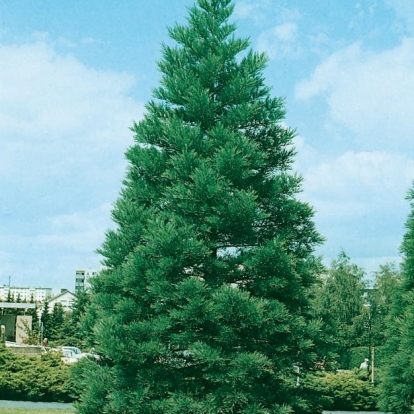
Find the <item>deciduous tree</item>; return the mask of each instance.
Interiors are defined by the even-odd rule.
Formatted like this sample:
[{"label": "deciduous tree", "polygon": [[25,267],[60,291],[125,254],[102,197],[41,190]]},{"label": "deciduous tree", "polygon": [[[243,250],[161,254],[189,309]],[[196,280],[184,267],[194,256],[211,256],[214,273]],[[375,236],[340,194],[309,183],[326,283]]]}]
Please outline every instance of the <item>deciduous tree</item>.
[{"label": "deciduous tree", "polygon": [[365,335],[369,334],[370,337],[368,341],[364,341],[364,343],[369,343],[373,346],[382,346],[386,341],[386,331],[384,328],[390,312],[393,306],[394,300],[398,300],[398,294],[401,282],[401,275],[399,270],[395,263],[387,263],[387,264],[379,266],[379,270],[375,272],[375,280],[373,288],[368,290],[365,301],[369,306],[368,310],[369,312],[369,325],[370,331]]},{"label": "deciduous tree", "polygon": [[314,304],[315,312],[315,316],[321,318],[323,322],[323,338],[326,340],[324,346],[327,357],[331,358],[336,356],[337,361],[348,369],[349,357],[350,348],[361,345],[360,340],[364,329],[363,320],[364,294],[366,286],[363,280],[365,273],[363,269],[352,263],[349,257],[342,250],[335,261],[333,260],[330,268],[320,287],[317,291]]}]

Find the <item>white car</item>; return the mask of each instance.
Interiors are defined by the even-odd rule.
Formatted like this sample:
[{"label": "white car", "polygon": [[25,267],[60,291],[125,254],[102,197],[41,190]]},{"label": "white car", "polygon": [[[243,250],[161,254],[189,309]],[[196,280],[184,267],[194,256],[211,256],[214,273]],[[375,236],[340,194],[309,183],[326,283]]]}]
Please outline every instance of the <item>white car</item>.
[{"label": "white car", "polygon": [[75,363],[81,359],[87,357],[92,357],[96,359],[100,359],[99,358],[96,354],[90,353],[83,353],[79,348],[71,346],[63,346],[61,347],[62,357],[62,361],[67,364],[71,364]]},{"label": "white car", "polygon": [[80,355],[82,354],[81,350],[77,347],[71,346],[62,346],[62,352],[64,355],[65,356],[73,356]]}]

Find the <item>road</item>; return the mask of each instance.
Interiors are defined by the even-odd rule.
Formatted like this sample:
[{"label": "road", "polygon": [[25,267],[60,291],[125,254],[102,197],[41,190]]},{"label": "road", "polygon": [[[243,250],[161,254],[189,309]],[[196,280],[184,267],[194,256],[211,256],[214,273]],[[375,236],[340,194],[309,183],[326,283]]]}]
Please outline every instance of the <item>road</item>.
[{"label": "road", "polygon": [[[359,411],[361,412],[339,411],[323,411],[323,414],[386,414],[388,413],[374,412],[369,412],[363,411],[365,412]],[[393,413],[389,413],[387,414],[391,414]]]},{"label": "road", "polygon": [[[0,406],[10,407],[35,408],[73,408],[73,404],[59,403],[53,403],[35,402],[13,401],[0,400]],[[323,411],[323,414],[385,414],[387,413],[373,412],[360,412],[338,411]]]},{"label": "road", "polygon": [[40,402],[32,402],[18,401],[14,401],[0,400],[0,407],[10,407],[17,408],[15,407],[28,408],[73,408],[72,404],[61,403],[57,403],[51,402],[52,403]]}]

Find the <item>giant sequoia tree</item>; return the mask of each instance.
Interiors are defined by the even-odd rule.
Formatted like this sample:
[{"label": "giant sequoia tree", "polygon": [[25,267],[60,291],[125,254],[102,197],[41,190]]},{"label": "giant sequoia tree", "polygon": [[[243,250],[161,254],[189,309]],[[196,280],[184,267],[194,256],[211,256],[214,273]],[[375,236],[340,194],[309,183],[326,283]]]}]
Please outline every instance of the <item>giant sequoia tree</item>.
[{"label": "giant sequoia tree", "polygon": [[414,343],[414,184],[407,197],[410,203],[411,210],[406,223],[406,232],[401,247],[402,260],[401,271],[401,282],[397,296],[393,302],[389,313],[386,333],[387,337],[386,345],[387,363],[384,369],[384,379],[381,385],[380,406],[385,410],[398,414],[414,413],[414,359],[413,355]]},{"label": "giant sequoia tree", "polygon": [[263,78],[266,56],[248,50],[250,41],[234,37],[235,26],[229,20],[233,9],[230,0],[198,0],[198,5],[191,8],[187,26],[177,25],[168,32],[176,46],[163,46],[163,58],[159,64],[162,79],[142,121],[134,125],[135,143],[126,153],[129,165],[123,188],[112,214],[118,229],[109,232],[100,251],[106,270],[93,280],[92,303],[85,321],[90,323],[95,348],[101,356],[85,374],[85,388],[79,407],[80,413],[277,413],[290,412],[289,405],[299,412],[309,412],[300,389],[296,389],[293,364],[310,365],[314,357],[312,338],[318,326],[309,320],[309,292],[319,266],[313,255],[314,246],[321,241],[312,221],[313,213],[310,206],[296,198],[302,178],[290,172],[295,152],[291,142],[295,132],[283,125],[284,107],[281,99],[271,97]]}]

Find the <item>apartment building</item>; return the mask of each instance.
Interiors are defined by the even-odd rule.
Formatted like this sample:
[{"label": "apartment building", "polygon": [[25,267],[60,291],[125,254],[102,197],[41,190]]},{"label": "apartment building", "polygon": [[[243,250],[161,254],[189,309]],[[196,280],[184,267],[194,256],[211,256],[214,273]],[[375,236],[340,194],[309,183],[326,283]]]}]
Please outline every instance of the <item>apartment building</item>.
[{"label": "apartment building", "polygon": [[52,288],[36,287],[20,287],[14,286],[4,285],[0,287],[0,301],[6,302],[8,297],[12,297],[14,302],[18,301],[23,302],[28,302],[32,300],[37,303],[42,303],[46,299],[51,298],[52,294]]},{"label": "apartment building", "polygon": [[89,286],[89,279],[92,277],[97,275],[99,273],[95,270],[85,269],[79,269],[81,270],[76,270],[75,287],[75,294],[86,290]]}]

